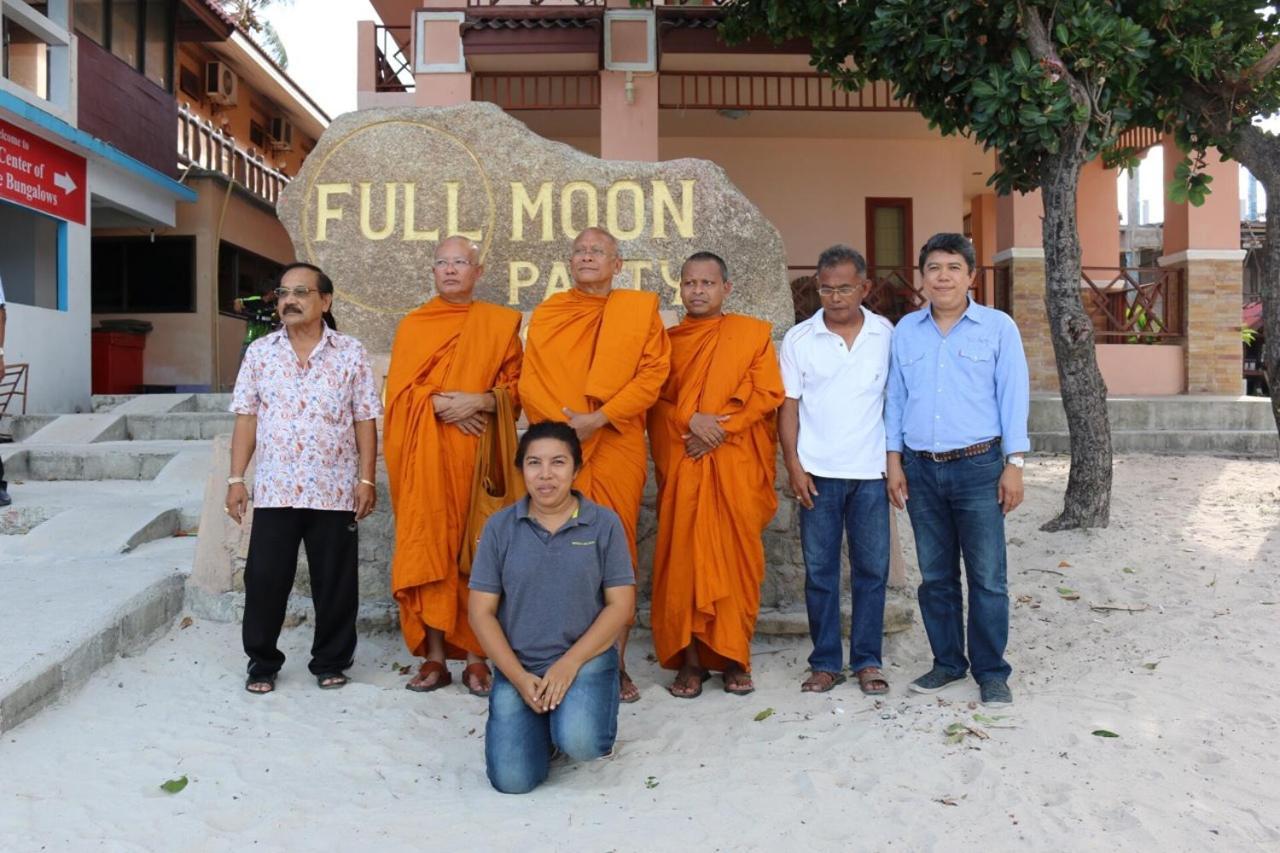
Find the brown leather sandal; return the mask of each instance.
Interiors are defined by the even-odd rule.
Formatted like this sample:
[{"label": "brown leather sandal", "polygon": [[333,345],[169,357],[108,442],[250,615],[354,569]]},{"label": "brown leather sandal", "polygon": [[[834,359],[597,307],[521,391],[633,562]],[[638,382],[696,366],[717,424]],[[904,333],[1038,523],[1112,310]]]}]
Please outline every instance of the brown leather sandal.
[{"label": "brown leather sandal", "polygon": [[846,678],[843,673],[836,673],[824,671],[815,671],[801,684],[801,691],[808,693],[824,693],[845,682]]},{"label": "brown leather sandal", "polygon": [[[452,677],[446,665],[440,661],[428,660],[421,665],[416,676],[406,684],[406,689],[415,692],[431,692],[452,684]],[[422,683],[433,673],[438,674],[435,682],[428,685]]]},{"label": "brown leather sandal", "polygon": [[866,695],[883,695],[889,693],[890,686],[879,667],[870,666],[857,670],[854,674],[857,679],[862,693]]},{"label": "brown leather sandal", "polygon": [[485,662],[481,661],[466,665],[462,675],[462,682],[467,688],[471,695],[484,698],[490,695],[492,688],[492,671]]},{"label": "brown leather sandal", "polygon": [[668,688],[668,692],[675,698],[684,699],[695,699],[702,695],[703,685],[711,676],[710,672],[705,669],[698,669],[686,666],[681,668],[672,683]]}]

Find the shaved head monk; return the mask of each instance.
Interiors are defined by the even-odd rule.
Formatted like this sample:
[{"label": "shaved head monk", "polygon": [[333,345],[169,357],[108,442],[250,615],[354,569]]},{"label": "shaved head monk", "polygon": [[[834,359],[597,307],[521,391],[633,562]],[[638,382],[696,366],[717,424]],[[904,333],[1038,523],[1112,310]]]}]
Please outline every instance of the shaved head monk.
[{"label": "shaved head monk", "polygon": [[[545,300],[534,310],[528,327],[526,353],[519,384],[520,400],[531,423],[546,420],[564,421],[574,428],[582,442],[584,462],[573,484],[585,497],[614,511],[623,523],[634,565],[636,558],[636,529],[646,474],[645,415],[658,396],[670,369],[670,345],[658,312],[657,293],[613,288],[613,278],[621,271],[622,261],[616,239],[606,230],[593,227],[580,232],[573,244],[570,266],[575,287]],[[626,672],[624,630],[619,664],[620,696],[623,702],[637,701],[640,693]]]},{"label": "shaved head monk", "polygon": [[681,274],[681,297],[687,313],[683,321],[668,331],[672,347],[672,371],[648,417],[650,441],[658,482],[658,530],[653,572],[652,631],[658,660],[664,668],[679,670],[669,690],[677,698],[697,698],[712,669],[723,673],[724,691],[741,696],[754,692],[750,671],[750,647],[758,611],[765,564],[762,533],[778,508],[774,487],[777,439],[774,415],[786,396],[768,322],[723,312],[723,303],[733,288],[723,259],[709,252],[698,252],[685,261]]},{"label": "shaved head monk", "polygon": [[396,522],[396,546],[392,562],[392,592],[399,605],[401,629],[409,651],[424,660],[406,687],[415,692],[430,692],[453,683],[445,660],[466,658],[463,683],[473,695],[488,696],[492,674],[468,622],[468,581],[470,548],[464,547],[473,503],[473,481],[481,437],[488,430],[510,430],[513,445],[521,351],[519,335],[521,316],[516,310],[474,300],[474,288],[483,271],[477,246],[466,238],[451,236],[438,245],[432,264],[437,296],[404,317],[396,332],[387,380],[384,449]]}]

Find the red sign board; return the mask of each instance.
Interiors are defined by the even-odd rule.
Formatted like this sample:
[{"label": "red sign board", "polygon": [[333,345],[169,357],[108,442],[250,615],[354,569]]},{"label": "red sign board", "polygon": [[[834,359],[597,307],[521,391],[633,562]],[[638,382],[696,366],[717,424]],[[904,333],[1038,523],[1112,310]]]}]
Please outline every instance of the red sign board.
[{"label": "red sign board", "polygon": [[0,121],[0,198],[78,224],[86,224],[86,162],[84,158],[10,124]]}]

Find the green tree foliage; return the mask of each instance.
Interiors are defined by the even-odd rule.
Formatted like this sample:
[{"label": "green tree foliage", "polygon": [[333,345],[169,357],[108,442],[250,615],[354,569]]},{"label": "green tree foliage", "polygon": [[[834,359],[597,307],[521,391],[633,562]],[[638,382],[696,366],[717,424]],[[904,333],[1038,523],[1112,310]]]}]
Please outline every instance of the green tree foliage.
[{"label": "green tree foliage", "polygon": [[1080,167],[1100,155],[1108,165],[1132,163],[1135,153],[1118,147],[1117,140],[1152,99],[1151,82],[1144,72],[1154,41],[1148,30],[1113,1],[1073,0],[1002,2],[998,0],[735,0],[727,6],[724,34],[732,41],[755,35],[810,40],[812,64],[850,89],[872,80],[886,80],[942,133],[969,136],[996,152],[997,168],[990,181],[998,192],[1041,190],[1045,211],[1043,222],[1047,311],[1071,440],[1072,462],[1063,514],[1045,524],[1046,530],[1107,525],[1109,519],[1112,458],[1105,385],[1097,366],[1093,327],[1080,298],[1080,243],[1075,211]]}]

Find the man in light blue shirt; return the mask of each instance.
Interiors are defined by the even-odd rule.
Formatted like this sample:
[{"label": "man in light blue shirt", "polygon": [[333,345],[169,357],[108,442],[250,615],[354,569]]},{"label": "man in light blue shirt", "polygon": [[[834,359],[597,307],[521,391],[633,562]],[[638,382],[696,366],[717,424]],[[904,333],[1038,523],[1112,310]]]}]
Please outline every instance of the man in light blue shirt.
[{"label": "man in light blue shirt", "polygon": [[[977,270],[972,245],[963,235],[946,233],[933,236],[921,250],[919,263],[927,306],[902,318],[894,331],[885,410],[888,493],[896,508],[908,507],[914,530],[922,578],[918,599],[934,657],[933,669],[910,684],[913,692],[932,693],[962,679],[969,670],[979,685],[983,704],[1007,704],[1013,700],[1007,682],[1011,669],[1004,658],[1009,622],[1004,515],[1021,504],[1023,456],[1030,448],[1027,427],[1029,403],[1028,369],[1018,329],[1008,314],[976,304],[968,296]],[[963,599],[960,581],[960,558],[963,553],[969,596],[967,659]]]}]

